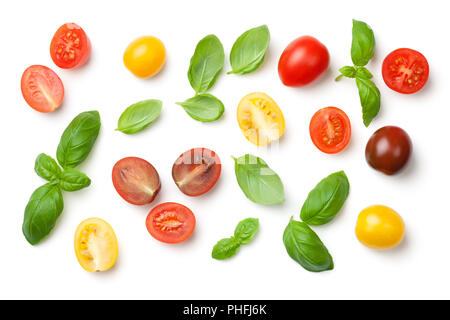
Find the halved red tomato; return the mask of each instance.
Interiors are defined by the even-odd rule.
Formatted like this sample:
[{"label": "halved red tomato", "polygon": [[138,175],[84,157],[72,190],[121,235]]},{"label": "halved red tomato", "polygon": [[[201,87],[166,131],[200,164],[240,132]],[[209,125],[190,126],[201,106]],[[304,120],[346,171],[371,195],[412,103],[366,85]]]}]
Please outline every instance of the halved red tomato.
[{"label": "halved red tomato", "polygon": [[146,221],[146,226],[149,233],[157,240],[165,243],[169,243],[173,244],[182,242],[188,239],[192,234],[195,228],[196,222],[195,216],[191,210],[183,205],[176,203],[163,203],[152,209],[148,215]]},{"label": "halved red tomato", "polygon": [[194,148],[183,153],[175,162],[172,169],[172,175],[176,184],[181,191],[187,195],[192,196],[199,196],[209,191],[216,183],[220,176],[221,170],[221,164],[220,159],[216,153],[206,148]]},{"label": "halved red tomato", "polygon": [[66,23],[57,30],[51,42],[50,49],[51,58],[58,67],[65,69],[69,69],[76,68],[85,64],[90,57],[91,49],[91,43],[85,32],[81,27],[74,23]]},{"label": "halved red tomato", "polygon": [[134,157],[127,157],[117,162],[113,168],[112,175],[113,184],[116,190],[124,200],[132,204],[139,205],[143,205],[151,203],[155,198],[161,187],[160,179],[157,171],[150,163],[140,158]]},{"label": "halved red tomato", "polygon": [[40,65],[34,65],[27,68],[24,72],[21,79],[21,90],[24,98],[28,105],[37,111],[44,113],[49,113],[59,108],[62,103],[64,96],[64,87],[62,82],[56,73],[47,67]]},{"label": "halved red tomato", "polygon": [[383,79],[388,87],[397,92],[405,94],[412,94],[422,89],[425,85],[429,76],[429,65],[424,55],[417,51],[406,48],[402,48],[394,51],[387,56],[383,62],[382,71]]},{"label": "halved red tomato", "polygon": [[349,142],[351,135],[351,126],[350,121],[345,112],[338,108],[334,107],[327,107],[316,112],[312,118],[310,124],[310,136],[315,146],[321,151],[328,154],[333,154],[338,153],[344,149]]}]

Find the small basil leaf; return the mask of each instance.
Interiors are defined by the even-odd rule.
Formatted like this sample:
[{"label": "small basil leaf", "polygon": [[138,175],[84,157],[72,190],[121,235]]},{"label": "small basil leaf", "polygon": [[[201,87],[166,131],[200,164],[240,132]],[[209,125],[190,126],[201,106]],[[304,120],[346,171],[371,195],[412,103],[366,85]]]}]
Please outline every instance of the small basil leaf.
[{"label": "small basil leaf", "polygon": [[353,20],[352,39],[351,55],[353,63],[357,66],[365,66],[370,60],[374,56],[375,40],[374,34],[372,30],[366,23],[361,21]]},{"label": "small basil leaf", "polygon": [[357,78],[361,78],[372,79],[373,77],[372,73],[366,68],[364,67],[357,67],[356,72],[356,76]]},{"label": "small basil leaf", "polygon": [[358,88],[363,115],[363,121],[366,127],[368,127],[373,119],[375,118],[378,113],[380,109],[380,91],[371,80],[364,78],[356,78],[356,83]]},{"label": "small basil leaf", "polygon": [[59,163],[64,169],[71,168],[75,168],[85,160],[89,154],[98,136],[101,124],[98,111],[92,111],[88,112],[84,112],[75,117],[66,129],[63,134],[57,149],[57,158]]},{"label": "small basil leaf", "polygon": [[348,196],[350,186],[347,177],[343,171],[341,171],[330,175],[319,182],[315,188],[311,191],[302,207],[300,217],[307,224],[316,226],[325,224],[331,221],[341,209]]},{"label": "small basil leaf", "polygon": [[61,169],[53,158],[43,153],[37,156],[35,163],[35,167],[34,168],[37,175],[49,181],[53,181],[53,180],[57,179],[61,172]]},{"label": "small basil leaf", "polygon": [[62,172],[59,178],[58,184],[63,190],[71,192],[72,191],[77,191],[87,187],[91,184],[91,180],[83,173],[75,169],[67,169],[63,172]]},{"label": "small basil leaf", "polygon": [[334,269],[333,260],[327,249],[314,231],[306,224],[302,222],[294,221],[291,217],[291,219],[283,234],[283,240],[286,250],[290,257],[301,265],[305,269],[312,272],[320,272]]},{"label": "small basil leaf", "polygon": [[264,205],[273,205],[282,203],[285,199],[283,183],[280,178],[261,158],[248,154],[235,160],[235,172],[238,183],[240,187],[248,199],[256,203]]},{"label": "small basil leaf", "polygon": [[235,236],[236,241],[242,245],[248,244],[253,238],[257,232],[259,228],[259,220],[254,218],[249,218],[240,222],[237,226],[234,233],[234,238]]},{"label": "small basil leaf", "polygon": [[213,248],[212,253],[212,258],[219,260],[224,260],[230,258],[236,254],[240,247],[240,245],[233,236],[232,238],[228,238],[220,240]]},{"label": "small basil leaf", "polygon": [[123,112],[118,121],[118,127],[116,130],[120,131],[126,134],[132,134],[141,131],[147,127],[158,118],[161,112],[162,106],[162,101],[158,100],[151,99],[139,102],[130,106]]},{"label": "small basil leaf", "polygon": [[257,69],[262,63],[269,45],[270,39],[270,33],[267,25],[263,25],[244,32],[236,41],[233,46],[230,55],[230,63],[233,70],[227,73],[241,74],[247,74]]},{"label": "small basil leaf", "polygon": [[351,78],[355,78],[356,76],[356,71],[355,67],[351,66],[345,66],[341,68],[340,67],[339,71],[341,74],[337,79],[336,77],[336,81],[340,80],[343,77]]},{"label": "small basil leaf", "polygon": [[224,111],[224,106],[222,102],[214,96],[210,94],[201,94],[182,102],[176,103],[184,108],[184,109],[193,119],[204,122],[209,122],[214,121],[221,117]]},{"label": "small basil leaf", "polygon": [[225,57],[223,46],[218,38],[214,35],[208,35],[201,40],[197,45],[193,56],[190,61],[190,66],[188,72],[188,78],[191,85],[197,94],[205,92],[211,88],[215,82],[217,77],[223,68]]},{"label": "small basil leaf", "polygon": [[22,229],[24,235],[26,239],[30,244],[35,245],[48,235],[53,228],[64,207],[63,198],[59,187],[53,184],[48,183],[35,190],[30,199],[26,207]]}]

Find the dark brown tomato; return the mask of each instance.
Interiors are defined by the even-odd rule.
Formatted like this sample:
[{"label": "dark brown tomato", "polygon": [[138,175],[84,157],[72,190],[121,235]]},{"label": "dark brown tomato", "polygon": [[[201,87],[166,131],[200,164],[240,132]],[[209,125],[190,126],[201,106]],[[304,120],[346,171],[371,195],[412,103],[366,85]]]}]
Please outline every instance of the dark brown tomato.
[{"label": "dark brown tomato", "polygon": [[159,192],[161,185],[159,176],[155,168],[148,162],[140,158],[134,157],[127,157],[117,162],[113,168],[112,175],[113,184],[116,190],[123,199],[128,202],[135,205],[143,205],[151,203]]},{"label": "dark brown tomato", "polygon": [[199,196],[209,191],[216,183],[220,176],[221,170],[221,164],[220,159],[216,153],[206,148],[194,148],[182,154],[175,162],[172,169],[172,175],[175,182],[179,189],[185,194],[189,196]]},{"label": "dark brown tomato", "polygon": [[412,151],[412,145],[409,135],[402,129],[395,126],[386,126],[376,131],[369,140],[367,144],[365,153],[367,162],[375,169],[389,175],[395,174],[403,169],[408,162]]}]

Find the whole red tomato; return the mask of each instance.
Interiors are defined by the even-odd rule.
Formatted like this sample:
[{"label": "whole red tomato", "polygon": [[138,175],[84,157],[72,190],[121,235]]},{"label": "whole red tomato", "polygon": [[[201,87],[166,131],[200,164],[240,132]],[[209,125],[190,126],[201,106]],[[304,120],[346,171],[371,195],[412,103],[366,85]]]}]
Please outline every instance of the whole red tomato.
[{"label": "whole red tomato", "polygon": [[281,55],[278,66],[278,70],[281,81],[284,85],[292,87],[300,87],[311,83],[327,70],[330,58],[327,48],[315,38],[310,36],[304,36],[296,39],[288,45]]}]

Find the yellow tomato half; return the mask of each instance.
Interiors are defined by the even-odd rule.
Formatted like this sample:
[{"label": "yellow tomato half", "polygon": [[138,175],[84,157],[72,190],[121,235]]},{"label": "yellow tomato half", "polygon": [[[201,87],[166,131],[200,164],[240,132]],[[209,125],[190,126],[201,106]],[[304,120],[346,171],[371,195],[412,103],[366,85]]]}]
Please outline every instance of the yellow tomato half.
[{"label": "yellow tomato half", "polygon": [[166,55],[166,51],[163,42],[154,36],[145,36],[137,39],[130,43],[126,49],[123,58],[125,66],[135,75],[140,78],[148,78],[158,73],[164,65]]},{"label": "yellow tomato half", "polygon": [[356,235],[359,241],[368,247],[375,249],[390,249],[400,244],[404,237],[405,229],[404,223],[400,215],[389,207],[378,205],[372,206],[365,209],[359,214],[356,227]]},{"label": "yellow tomato half", "polygon": [[111,268],[115,264],[118,254],[118,244],[116,236],[111,226],[104,220],[97,218],[90,218],[83,221],[78,227],[75,233],[75,251],[77,259],[81,266],[88,272],[96,272],[105,271]]},{"label": "yellow tomato half", "polygon": [[245,137],[254,144],[260,146],[265,146],[280,138],[283,134],[285,129],[285,121],[281,110],[272,98],[263,93],[251,93],[244,97],[240,102],[237,109],[237,117],[239,125]]}]

